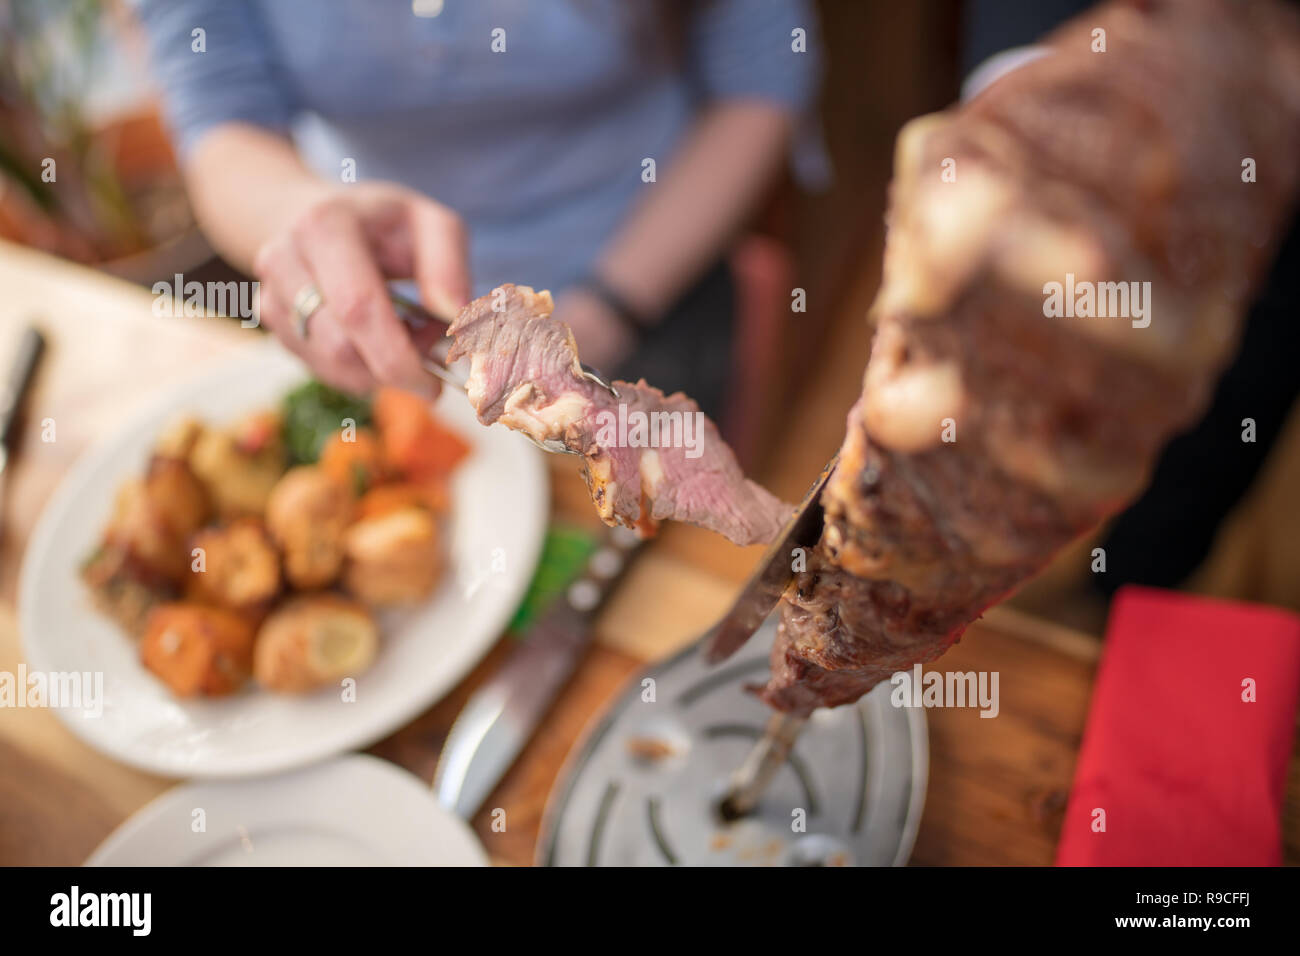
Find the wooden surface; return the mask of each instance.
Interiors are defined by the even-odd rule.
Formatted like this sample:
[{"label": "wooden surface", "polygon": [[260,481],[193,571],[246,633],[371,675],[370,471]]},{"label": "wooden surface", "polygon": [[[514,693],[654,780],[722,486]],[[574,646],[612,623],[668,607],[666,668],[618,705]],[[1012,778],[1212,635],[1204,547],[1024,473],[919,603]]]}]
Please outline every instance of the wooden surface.
[{"label": "wooden surface", "polygon": [[[45,500],[72,462],[88,445],[111,434],[133,406],[247,344],[254,334],[221,321],[153,318],[146,292],[37,254],[0,243],[0,353],[24,320],[38,319],[50,340],[5,498],[0,544],[0,670],[14,671],[21,656],[14,610],[17,563]],[[929,795],[913,862],[919,864],[1045,864],[1051,861],[1084,721],[1098,644],[1090,638],[1007,610],[997,610],[976,626],[944,661],[944,668],[1000,671],[1001,716],[985,721],[973,710],[930,711],[931,759]],[[688,643],[723,611],[760,552],[739,549],[697,529],[673,527],[651,546],[607,607],[597,625],[597,642],[515,767],[487,803],[507,810],[507,830],[494,834],[483,816],[474,823],[493,860],[507,864],[530,863],[542,810],[563,759],[584,725],[640,666]],[[79,743],[47,710],[0,710],[0,864],[78,864],[119,822],[175,782],[125,768]],[[867,350],[861,314],[875,276],[868,269],[847,298],[837,350],[792,413],[780,469],[764,477],[781,493],[794,498],[839,441],[847,398],[855,392]],[[428,779],[445,734],[471,689],[498,665],[509,648],[500,644],[452,695],[371,750]],[[594,521],[571,462],[553,460],[556,511],[575,520]],[[35,423],[49,417],[57,422],[57,441],[41,443]]]}]

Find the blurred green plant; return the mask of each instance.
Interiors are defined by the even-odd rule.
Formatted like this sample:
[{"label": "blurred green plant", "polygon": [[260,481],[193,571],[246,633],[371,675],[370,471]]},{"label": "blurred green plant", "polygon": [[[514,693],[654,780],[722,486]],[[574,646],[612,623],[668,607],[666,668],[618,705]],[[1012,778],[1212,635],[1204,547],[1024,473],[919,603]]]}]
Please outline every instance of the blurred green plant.
[{"label": "blurred green plant", "polygon": [[[106,17],[114,0],[0,0],[0,200],[13,188],[21,195],[10,194],[9,220],[37,211],[50,219],[44,230],[35,230],[35,242],[80,260],[103,260],[136,251],[150,244],[150,236],[118,175],[113,158],[86,115],[85,107],[106,49]],[[52,159],[56,173],[55,182],[46,182],[41,174]],[[0,234],[4,234],[6,209],[0,207]]]}]

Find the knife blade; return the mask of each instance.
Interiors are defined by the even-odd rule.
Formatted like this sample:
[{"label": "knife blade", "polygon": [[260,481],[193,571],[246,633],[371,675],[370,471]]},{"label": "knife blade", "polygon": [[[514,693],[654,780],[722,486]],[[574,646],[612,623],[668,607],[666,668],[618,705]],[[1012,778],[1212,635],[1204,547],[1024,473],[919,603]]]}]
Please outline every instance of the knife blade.
[{"label": "knife blade", "polygon": [[820,502],[821,494],[838,461],[838,453],[825,466],[780,534],[769,547],[760,563],[729,611],[703,639],[705,660],[711,664],[719,663],[739,649],[760,626],[777,603],[795,574],[793,551],[813,547],[820,538],[824,520],[824,511]]},{"label": "knife blade", "polygon": [[524,643],[514,651],[502,667],[474,693],[455,720],[442,749],[433,780],[434,793],[443,805],[466,820],[475,814],[515,760],[582,657],[591,640],[593,619],[641,546],[640,538],[626,528],[615,528],[606,533],[604,544],[589,557],[582,571],[531,628]]},{"label": "knife blade", "polygon": [[21,335],[8,372],[0,382],[0,531],[3,527],[4,513],[4,496],[9,460],[12,453],[13,437],[23,399],[30,386],[45,345],[45,340],[41,332],[34,326],[28,326]]}]

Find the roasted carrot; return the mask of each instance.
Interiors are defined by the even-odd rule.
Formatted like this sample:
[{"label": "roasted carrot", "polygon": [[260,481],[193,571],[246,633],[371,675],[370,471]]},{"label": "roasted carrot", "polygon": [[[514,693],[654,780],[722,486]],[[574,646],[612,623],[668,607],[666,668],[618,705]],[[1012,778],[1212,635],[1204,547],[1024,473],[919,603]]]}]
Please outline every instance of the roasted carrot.
[{"label": "roasted carrot", "polygon": [[370,429],[359,428],[352,434],[339,430],[327,439],[321,450],[319,465],[333,478],[360,494],[384,479],[385,467],[384,454],[378,437]]},{"label": "roasted carrot", "polygon": [[382,485],[371,489],[358,502],[357,516],[359,520],[377,517],[411,506],[421,507],[435,514],[442,514],[448,510],[450,498],[446,480],[440,476],[419,483],[403,482]]},{"label": "roasted carrot", "polygon": [[471,447],[458,435],[436,420],[424,400],[413,394],[394,388],[380,388],[373,402],[374,418],[379,431],[385,462],[395,472],[407,479],[418,483],[428,479],[448,475],[468,453]]}]

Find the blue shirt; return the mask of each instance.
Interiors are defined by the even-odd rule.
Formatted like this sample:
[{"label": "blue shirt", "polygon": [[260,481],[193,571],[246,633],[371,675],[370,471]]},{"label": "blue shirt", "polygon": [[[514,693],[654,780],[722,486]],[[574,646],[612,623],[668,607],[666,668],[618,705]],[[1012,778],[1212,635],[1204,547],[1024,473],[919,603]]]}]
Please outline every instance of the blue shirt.
[{"label": "blue shirt", "polygon": [[[233,120],[292,134],[307,162],[323,176],[339,181],[348,160],[355,161],[356,179],[400,181],[455,209],[469,225],[476,295],[505,280],[558,290],[582,277],[634,203],[654,187],[642,181],[643,159],[653,158],[661,177],[696,111],[711,101],[754,97],[799,112],[811,105],[818,79],[817,24],[808,0],[707,0],[669,5],[647,0],[447,0],[437,16],[416,16],[413,8],[438,9],[432,0],[138,0],[169,125],[183,156],[211,127]],[[658,51],[667,8],[688,10],[676,55]],[[795,51],[797,30],[805,31],[807,52]],[[204,52],[193,51],[201,28]]]}]

